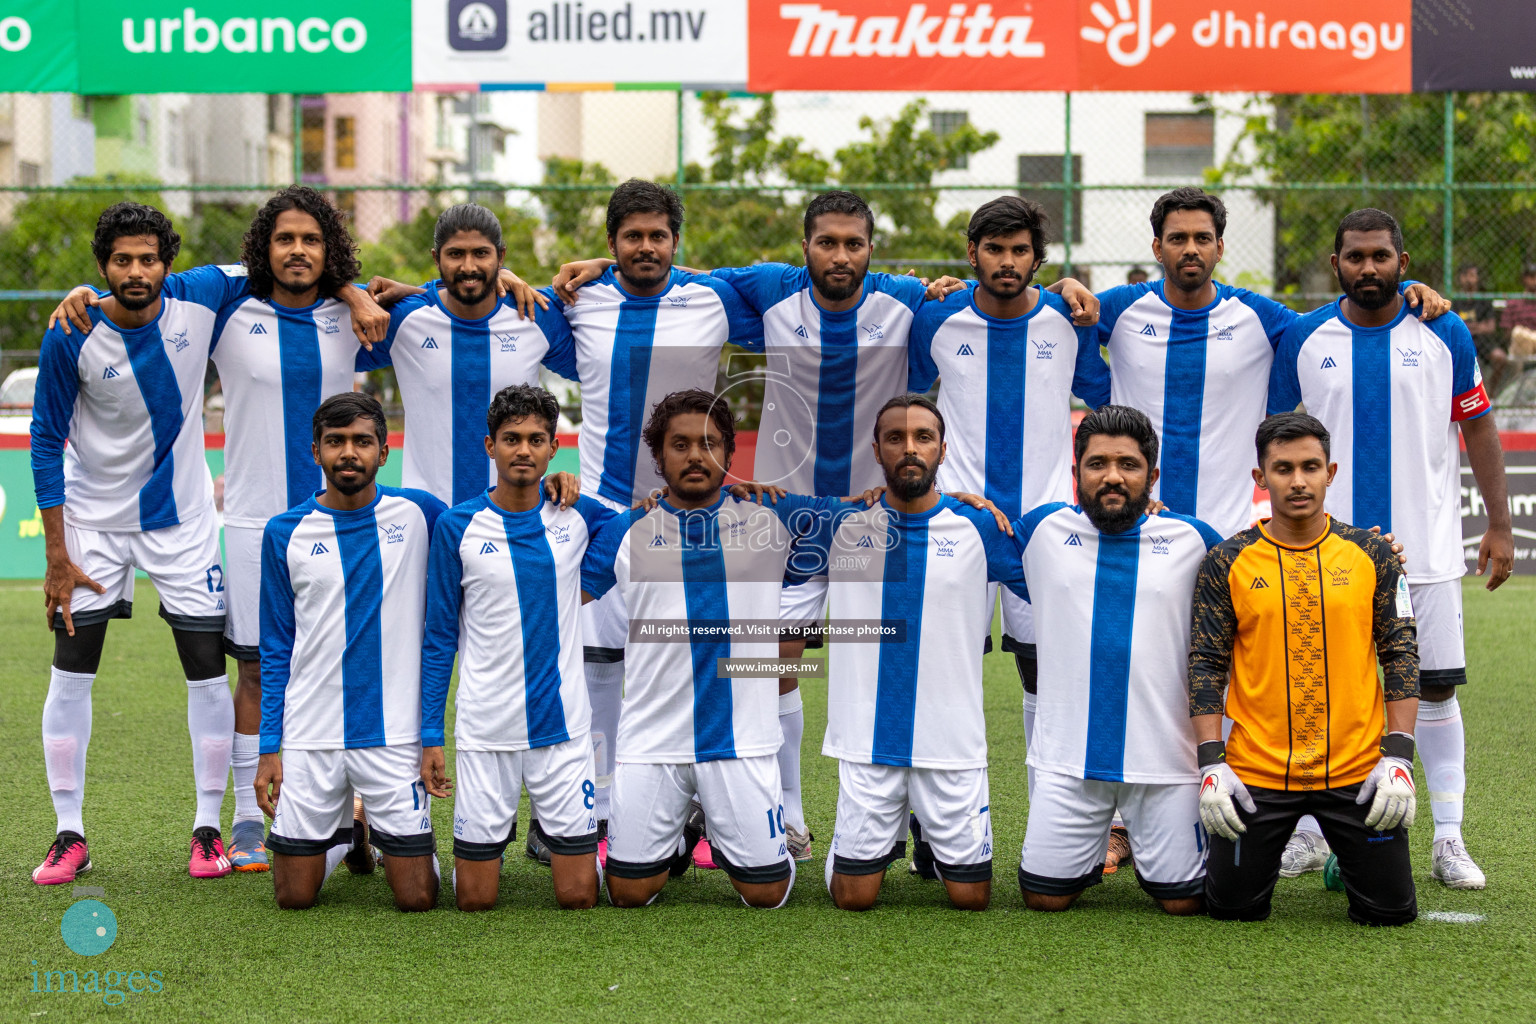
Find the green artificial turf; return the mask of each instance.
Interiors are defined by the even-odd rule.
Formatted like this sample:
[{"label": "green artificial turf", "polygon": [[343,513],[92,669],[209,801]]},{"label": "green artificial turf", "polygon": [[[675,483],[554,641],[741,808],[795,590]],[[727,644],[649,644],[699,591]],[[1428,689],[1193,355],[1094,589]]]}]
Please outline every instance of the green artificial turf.
[{"label": "green artificial turf", "polygon": [[[1531,755],[1536,579],[1525,576],[1491,596],[1469,579],[1465,599],[1471,684],[1463,700],[1468,736],[1467,840],[1490,880],[1486,892],[1453,893],[1428,880],[1431,816],[1425,799],[1412,835],[1420,911],[1483,915],[1475,924],[1422,920],[1404,929],[1372,930],[1348,923],[1343,894],[1325,892],[1320,874],[1280,883],[1270,921],[1249,925],[1165,917],[1124,870],[1090,892],[1067,914],[1026,912],[1015,881],[1026,811],[1019,687],[1010,657],[988,656],[986,682],[997,859],[992,910],[970,915],[949,909],[941,884],[909,878],[904,861],[893,866],[876,909],[863,915],[836,911],[824,891],[821,860],[832,831],[836,764],[818,755],[825,714],[825,681],[806,683],[805,802],[818,853],[782,911],[748,911],[718,871],[674,880],[650,909],[559,912],[546,874],[510,847],[498,909],[481,915],[459,914],[446,884],[437,911],[417,916],[394,912],[384,879],[336,873],[310,912],[280,912],[273,905],[269,874],[192,881],[185,872],[193,802],[183,680],[151,588],[141,584],[136,619],[113,625],[95,691],[85,819],[95,868],[80,884],[102,887],[120,926],[114,946],[98,957],[77,957],[60,939],[60,917],[75,898],[70,886],[38,888],[29,879],[54,830],[38,736],[51,646],[36,585],[6,584],[0,593],[0,762],[7,784],[0,840],[0,919],[7,969],[0,973],[0,1019],[47,1022],[86,1019],[320,1021],[837,1021],[1268,1022],[1536,1021],[1536,880],[1531,865],[1536,788]],[[33,971],[109,972],[160,971],[164,990],[130,995],[114,1007],[95,994],[34,992]],[[433,809],[445,877],[451,868],[451,809],[442,801]]]}]

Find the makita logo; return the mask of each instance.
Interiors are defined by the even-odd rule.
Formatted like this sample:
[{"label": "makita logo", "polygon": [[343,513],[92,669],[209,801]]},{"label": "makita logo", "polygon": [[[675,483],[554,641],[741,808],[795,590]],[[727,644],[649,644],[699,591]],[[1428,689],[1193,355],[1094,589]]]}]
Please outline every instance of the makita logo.
[{"label": "makita logo", "polygon": [[296,47],[307,53],[320,54],[332,48],[344,54],[357,53],[367,44],[367,30],[363,23],[355,17],[340,18],[333,24],[321,17],[307,17],[295,24],[288,18],[233,17],[220,22],[201,16],[189,5],[180,18],[144,18],[140,27],[132,17],[122,20],[123,46],[128,52],[138,54],[169,53],[179,50],[185,53],[213,53],[221,48],[228,53],[295,53]]},{"label": "makita logo", "polygon": [[0,19],[0,50],[11,53],[22,51],[30,44],[32,36],[31,28],[28,22],[19,16],[10,16]]},{"label": "makita logo", "polygon": [[1000,57],[1043,58],[1046,54],[1044,43],[1029,38],[1034,18],[1027,16],[992,17],[993,5],[982,3],[971,13],[969,4],[955,3],[947,5],[948,14],[929,14],[927,4],[910,4],[904,18],[898,15],[859,17],[813,3],[787,3],[779,5],[780,18],[798,22],[788,53],[792,57],[936,57],[955,58]]}]

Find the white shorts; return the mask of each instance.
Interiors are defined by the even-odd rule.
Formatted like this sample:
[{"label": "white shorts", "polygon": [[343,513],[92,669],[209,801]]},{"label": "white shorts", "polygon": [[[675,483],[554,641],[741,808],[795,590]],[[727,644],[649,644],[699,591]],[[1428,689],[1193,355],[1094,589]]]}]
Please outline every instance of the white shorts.
[{"label": "white shorts", "polygon": [[[1017,653],[1032,653],[1036,638],[1032,605],[1018,597],[1010,590],[995,583],[988,583],[989,602],[994,602],[997,591],[1002,589],[1002,650]],[[1025,645],[1029,646],[1027,651],[1022,649]]]},{"label": "white shorts", "polygon": [[546,747],[515,751],[457,751],[453,833],[455,856],[469,861],[500,859],[512,837],[522,788],[528,788],[533,817],[538,821],[546,846],[557,855],[591,854],[597,852],[598,840],[595,798],[593,748],[587,734]]},{"label": "white shorts", "polygon": [[787,629],[802,629],[821,625],[826,618],[828,603],[828,577],[814,577],[804,583],[785,587],[781,590],[780,617],[782,626]]},{"label": "white shorts", "polygon": [[859,875],[883,872],[892,861],[904,855],[909,808],[921,824],[923,840],[929,843],[942,878],[956,882],[978,882],[992,879],[992,835],[990,825],[988,769],[982,768],[948,770],[897,767],[840,760],[835,830],[828,857],[836,874]]},{"label": "white shorts", "polygon": [[[583,641],[588,660],[603,662],[622,661],[628,635],[628,614],[619,595],[619,588],[615,587],[602,597],[580,607]],[[622,515],[629,507],[597,494],[596,499],[611,510]]]},{"label": "white shorts", "polygon": [[1409,584],[1409,595],[1416,621],[1421,685],[1458,685],[1466,682],[1463,622],[1463,595],[1461,578],[1437,583]]},{"label": "white shorts", "polygon": [[230,656],[241,661],[259,661],[261,556],[264,528],[240,527],[226,524],[224,528],[224,569],[227,610],[227,620],[225,632],[225,647]]},{"label": "white shorts", "polygon": [[618,763],[614,776],[609,823],[607,873],[621,878],[649,878],[666,871],[680,850],[683,831],[694,798],[702,805],[713,858],[733,880],[750,884],[770,884],[792,877],[792,862],[784,839],[781,782],[776,754],[683,764]]},{"label": "white shorts", "polygon": [[1166,900],[1196,897],[1204,892],[1205,859],[1208,845],[1199,817],[1199,784],[1133,784],[1079,779],[1068,775],[1032,768],[1029,810],[1019,872],[1020,887],[1027,891],[1050,895],[1072,895],[1100,882],[1112,819],[1118,807],[1129,835],[1138,882],[1153,897]]},{"label": "white shorts", "polygon": [[[201,632],[224,632],[226,621],[226,595],[219,547],[217,517],[210,512],[187,522],[151,531],[121,532],[98,532],[64,523],[65,544],[72,561],[89,577],[105,588],[102,594],[80,585],[71,594],[71,617],[76,626],[95,624],[117,618],[131,618],[136,568],[145,571],[159,593],[160,614],[173,628]],[[63,627],[62,613],[55,613],[55,628]]]},{"label": "white shorts", "polygon": [[420,778],[421,746],[417,743],[341,750],[283,750],[283,781],[267,845],[277,853],[298,856],[321,854],[331,847],[352,841],[353,793],[361,798],[371,834],[370,842],[386,855],[406,857],[436,854],[430,812],[430,798]]}]

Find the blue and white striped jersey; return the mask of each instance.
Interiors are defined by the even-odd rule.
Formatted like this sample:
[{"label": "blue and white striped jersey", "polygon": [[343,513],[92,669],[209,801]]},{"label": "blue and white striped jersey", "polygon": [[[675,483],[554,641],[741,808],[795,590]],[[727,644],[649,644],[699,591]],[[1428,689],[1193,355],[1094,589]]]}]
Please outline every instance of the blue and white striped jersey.
[{"label": "blue and white striped jersey", "polygon": [[987,583],[999,581],[1023,596],[1023,576],[1017,542],[1000,528],[992,515],[944,495],[933,508],[920,514],[900,514],[883,501],[873,507],[845,506],[814,535],[797,546],[796,567],[805,571],[797,548],[815,547],[824,558],[829,582],[830,619],[840,626],[877,625],[883,630],[878,640],[830,637],[827,729],[822,752],[827,756],[862,763],[936,769],[985,768],[987,749],[983,702],[982,653],[994,613]]},{"label": "blue and white striped jersey", "polygon": [[422,743],[440,747],[445,741],[444,712],[456,654],[460,657],[454,735],[457,749],[509,751],[549,746],[589,733],[591,714],[583,667],[580,571],[590,538],[616,514],[586,494],[569,510],[549,501],[526,512],[506,512],[490,498],[489,491],[445,512],[435,526],[430,560],[425,638],[422,650]]},{"label": "blue and white striped jersey", "polygon": [[884,484],[884,477],[869,445],[875,416],[885,401],[906,391],[908,371],[907,346],[914,313],[923,304],[926,290],[920,279],[875,272],[866,275],[859,305],[841,313],[823,310],[815,300],[809,270],[780,263],[766,263],[748,267],[717,270],[711,275],[733,284],[747,304],[762,318],[766,362],[762,410],[753,475],[757,481],[776,484],[791,492],[839,497]]},{"label": "blue and white striped jersey", "polygon": [[420,671],[430,534],[445,506],[426,492],[380,486],[375,502],[357,511],[334,511],[311,499],[269,520],[263,533],[260,649],[262,678],[261,753],[274,753],[283,748],[332,750],[415,743],[420,737],[421,709]]},{"label": "blue and white striped jersey", "polygon": [[1253,524],[1252,495],[1253,439],[1264,412],[1270,369],[1280,337],[1299,314],[1263,296],[1216,281],[1217,297],[1208,307],[1190,311],[1173,308],[1164,298],[1164,281],[1116,287],[1101,294],[1099,337],[1108,350],[1112,372],[1112,401],[1144,411],[1157,429],[1161,440],[1160,477],[1152,493],[1173,511],[1201,518],[1225,538]]},{"label": "blue and white striped jersey", "polygon": [[484,450],[487,411],[494,393],[513,384],[539,384],[541,364],[570,380],[577,376],[571,334],[559,312],[538,310],[533,321],[522,319],[509,297],[479,320],[464,320],[449,312],[438,295],[440,280],[425,284],[425,293],[402,300],[391,309],[390,337],[371,354],[375,365],[394,365],[406,416],[405,458],[402,479],[404,485],[428,491],[449,505],[474,498],[495,482],[494,464]]},{"label": "blue and white striped jersey", "polygon": [[1037,302],[1028,315],[1010,320],[995,319],[980,311],[974,303],[975,283],[919,310],[910,336],[911,389],[925,392],[941,377],[938,405],[946,423],[948,456],[937,472],[941,489],[982,494],[1012,518],[1043,502],[1071,497],[1072,433],[1070,395],[1075,394],[1094,408],[1110,400],[1110,376],[1101,354],[1096,330],[1073,325],[1068,305],[1058,295],[1039,288]]},{"label": "blue and white striped jersey", "polygon": [[1377,525],[1403,543],[1409,582],[1421,584],[1457,579],[1463,575],[1458,423],[1491,411],[1469,330],[1458,316],[1446,313],[1427,323],[1419,321],[1405,302],[1395,320],[1380,328],[1362,328],[1347,321],[1338,300],[1299,319],[1284,335],[1274,363],[1269,392],[1270,412],[1291,411],[1299,402],[1329,430],[1338,471],[1325,499],[1329,513],[1364,530]]},{"label": "blue and white striped jersey", "polygon": [[1197,782],[1196,746],[1189,716],[1188,651],[1195,581],[1202,559],[1222,538],[1202,521],[1172,513],[1141,517],[1136,526],[1122,534],[1101,534],[1079,506],[1053,503],[1032,510],[1015,526],[1036,621],[1039,668],[1037,713],[1027,756],[1028,766],[1079,778],[1145,784]]},{"label": "blue and white striped jersey", "polygon": [[352,390],[355,371],[373,366],[351,329],[348,306],[335,298],[325,298],[306,308],[292,308],[251,295],[225,308],[217,321],[212,358],[217,367],[225,401],[225,523],[238,527],[262,527],[271,517],[305,501],[325,483],[312,454],[312,418],[317,407],[328,396]]},{"label": "blue and white striped jersey", "polygon": [[628,507],[664,486],[640,437],[654,405],[668,393],[697,387],[715,394],[721,350],[728,341],[756,351],[762,348],[762,323],[730,284],[712,277],[691,275],[673,268],[670,286],[658,296],[639,298],[625,292],[612,266],[602,276],[582,286],[577,303],[567,306],[548,289],[543,290],[566,318],[574,338],[582,403],[579,445],[582,490]]},{"label": "blue and white striped jersey", "polygon": [[166,276],[159,316],[151,323],[135,329],[118,328],[95,307],[90,310],[93,329],[83,336],[77,327],[67,336],[60,325],[49,330],[43,338],[31,433],[31,458],[38,508],[64,507],[65,520],[80,528],[105,532],[134,532],[158,529],[193,520],[213,510],[212,483],[204,456],[202,409],[204,377],[219,309],[248,293],[244,267],[205,266]]},{"label": "blue and white striped jersey", "polygon": [[708,509],[678,510],[663,500],[649,513],[640,508],[618,515],[590,544],[582,570],[582,589],[598,598],[613,590],[626,610],[630,630],[625,650],[626,681],[615,754],[621,762],[690,763],[773,754],[780,746],[777,676],[723,678],[717,674],[718,658],[777,658],[780,598],[793,539],[814,529],[818,518],[842,506],[836,499],[789,495],[765,506],[726,495]]}]

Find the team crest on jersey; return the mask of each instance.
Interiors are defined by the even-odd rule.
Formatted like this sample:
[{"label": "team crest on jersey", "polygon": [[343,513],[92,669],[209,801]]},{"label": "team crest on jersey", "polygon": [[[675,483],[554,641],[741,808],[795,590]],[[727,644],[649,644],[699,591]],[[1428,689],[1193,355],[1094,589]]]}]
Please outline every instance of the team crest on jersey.
[{"label": "team crest on jersey", "polygon": [[657,534],[652,540],[647,547],[654,548],[664,547],[667,546],[666,541],[664,536]]},{"label": "team crest on jersey", "polygon": [[329,549],[321,542],[317,542],[312,546],[311,553],[311,557],[313,557],[329,553]]},{"label": "team crest on jersey", "polygon": [[873,548],[874,544],[873,540],[869,535],[864,535],[858,541],[855,547],[864,548]]},{"label": "team crest on jersey", "polygon": [[971,346],[967,343],[962,343],[959,347],[956,352],[957,355],[966,356],[973,356],[974,352]]},{"label": "team crest on jersey", "polygon": [[1036,349],[1036,360],[1049,360],[1053,359],[1054,351],[1058,343],[1047,339],[1038,338],[1031,340]]},{"label": "team crest on jersey", "polygon": [[177,353],[182,352],[189,346],[190,342],[187,336],[187,331],[184,329],[174,334],[166,337],[165,341],[173,345]]},{"label": "team crest on jersey", "polygon": [[500,346],[500,351],[505,352],[517,352],[516,340],[520,336],[515,333],[505,332],[497,332],[494,336]]},{"label": "team crest on jersey", "polygon": [[935,538],[936,549],[935,553],[937,557],[944,557],[953,558],[957,549],[958,541],[953,539]]},{"label": "team crest on jersey", "polygon": [[1351,567],[1325,567],[1330,579],[1330,586],[1341,586],[1348,585]]},{"label": "team crest on jersey", "polygon": [[386,537],[386,543],[391,544],[402,543],[405,539],[405,532],[406,526],[403,524],[390,524],[383,527]]},{"label": "team crest on jersey", "polygon": [[104,380],[113,379],[120,376],[119,372],[114,367],[109,365],[105,369],[102,378]]},{"label": "team crest on jersey", "polygon": [[263,324],[258,322],[258,323],[253,324],[248,333],[250,335],[264,335],[268,333]]},{"label": "team crest on jersey", "polygon": [[488,541],[483,543],[478,554],[484,555],[489,554],[494,554],[498,553],[498,549],[494,543]]},{"label": "team crest on jersey", "polygon": [[687,305],[691,296],[683,295],[669,296],[669,302],[672,307],[683,308]]},{"label": "team crest on jersey", "polygon": [[808,339],[808,332],[804,325],[802,324],[797,326],[794,332],[797,336],[803,339]]},{"label": "team crest on jersey", "polygon": [[1253,581],[1250,585],[1250,590],[1267,589],[1270,587],[1262,577],[1255,577]]},{"label": "team crest on jersey", "polygon": [[438,349],[439,347],[434,337],[428,336],[423,341],[420,346],[423,349]]},{"label": "team crest on jersey", "polygon": [[571,539],[570,534],[570,527],[567,525],[551,525],[547,528],[547,532],[552,539],[553,543],[562,544],[569,543]]},{"label": "team crest on jersey", "polygon": [[1147,323],[1139,332],[1140,334],[1151,337],[1157,337],[1157,333],[1153,324]]},{"label": "team crest on jersey", "polygon": [[874,341],[883,339],[884,335],[883,328],[883,324],[875,323],[876,324],[865,325],[863,328],[867,335],[866,341]]},{"label": "team crest on jersey", "polygon": [[1081,547],[1082,545],[1079,535],[1074,532],[1067,539],[1064,543],[1064,546],[1077,546]]},{"label": "team crest on jersey", "polygon": [[340,332],[339,321],[339,315],[329,316],[319,315],[314,318],[317,327],[322,334],[336,334]]},{"label": "team crest on jersey", "polygon": [[1325,357],[1319,368],[1324,369],[1336,368],[1337,364],[1331,355]]},{"label": "team crest on jersey", "polygon": [[1216,341],[1232,341],[1234,338],[1234,327],[1229,325],[1227,326],[1222,326],[1217,329],[1216,336]]},{"label": "team crest on jersey", "polygon": [[1149,534],[1148,539],[1152,545],[1152,554],[1165,555],[1170,554],[1171,550],[1172,537],[1168,536],[1150,536]]},{"label": "team crest on jersey", "polygon": [[1419,359],[1422,354],[1422,350],[1417,350],[1401,348],[1397,348],[1402,360],[1401,365],[1405,367],[1417,367],[1419,364]]}]

